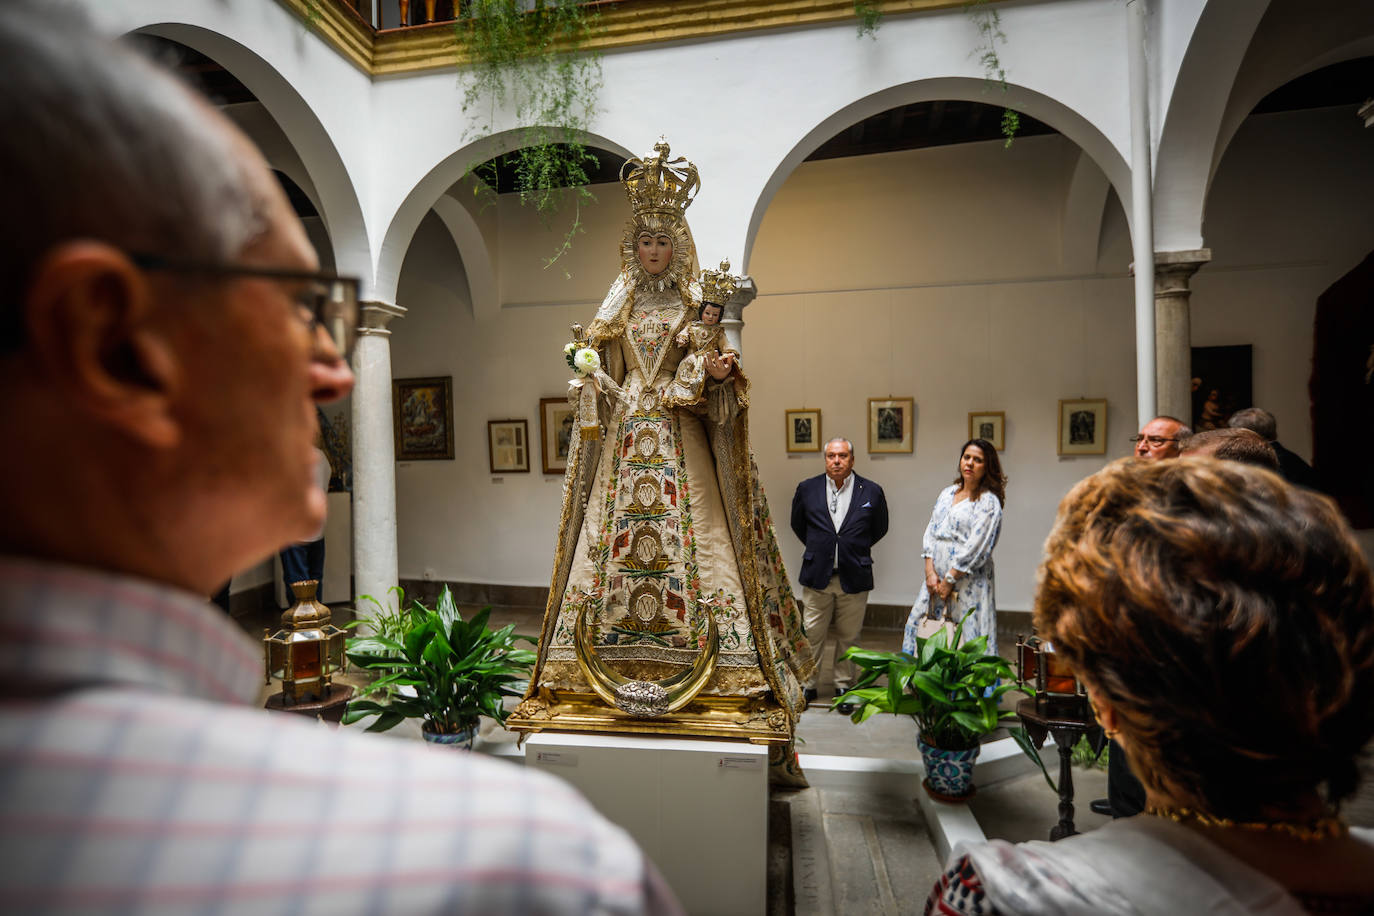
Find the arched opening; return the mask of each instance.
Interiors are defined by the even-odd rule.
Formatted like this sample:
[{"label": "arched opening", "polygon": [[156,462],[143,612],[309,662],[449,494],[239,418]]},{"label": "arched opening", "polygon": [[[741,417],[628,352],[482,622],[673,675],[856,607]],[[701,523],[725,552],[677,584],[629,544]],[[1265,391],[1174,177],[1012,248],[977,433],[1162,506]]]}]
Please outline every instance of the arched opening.
[{"label": "arched opening", "polygon": [[[822,440],[843,435],[856,443],[857,472],[882,484],[890,504],[911,507],[892,518],[892,530],[874,550],[874,564],[883,570],[871,601],[890,605],[898,627],[923,580],[920,564],[911,562],[935,497],[951,481],[960,447],[970,434],[970,413],[1003,414],[1003,464],[1012,479],[1037,483],[1009,491],[1017,511],[1005,516],[997,556],[999,609],[1029,609],[1034,570],[1060,495],[1110,457],[1126,454],[1135,397],[1133,296],[1128,274],[1129,245],[1107,265],[1099,248],[1104,212],[1113,208],[1124,225],[1125,216],[1111,189],[1122,180],[1119,158],[1100,137],[1091,155],[1061,124],[1083,137],[1092,131],[1046,102],[1022,116],[1023,130],[1008,149],[999,133],[1000,107],[967,97],[906,99],[829,128],[776,189],[761,215],[748,267],[761,292],[745,313],[746,360],[762,380],[750,393],[755,418],[782,417],[787,409],[808,408],[821,411]],[[1058,457],[1060,400],[1105,399],[1109,414],[1100,457]],[[915,442],[912,454],[875,454],[869,447],[872,400],[909,397],[915,401]],[[784,494],[821,469],[817,456],[790,455],[766,446],[757,451],[766,490]],[[799,562],[800,544],[784,538],[783,549],[789,569]]]},{"label": "arched opening", "polygon": [[1363,377],[1373,339],[1366,298],[1348,295],[1351,283],[1368,282],[1369,268],[1358,268],[1374,252],[1374,176],[1368,168],[1374,136],[1358,113],[1374,80],[1374,57],[1366,56],[1318,68],[1282,84],[1260,99],[1236,128],[1214,175],[1206,202],[1206,237],[1214,260],[1193,279],[1192,330],[1196,378],[1210,389],[1197,362],[1199,348],[1226,346],[1251,347],[1252,361],[1249,371],[1253,404],[1275,414],[1279,442],[1315,465],[1326,486],[1339,493],[1353,523],[1369,524],[1371,508],[1355,511],[1357,495],[1343,492],[1346,485],[1362,486],[1368,475],[1349,471],[1368,451],[1367,424],[1355,422],[1370,397]]},{"label": "arched opening", "polygon": [[[380,276],[394,275],[395,302],[408,311],[389,325],[392,369],[395,379],[451,377],[454,460],[399,462],[395,473],[399,571],[403,583],[428,577],[459,582],[498,582],[539,589],[557,529],[557,499],[550,500],[548,486],[561,483],[561,475],[542,475],[538,400],[564,395],[569,372],[561,354],[572,322],[588,323],[617,272],[619,240],[627,210],[617,179],[627,153],[612,143],[588,140],[588,149],[598,162],[591,171],[596,202],[579,213],[583,227],[569,252],[547,267],[573,215],[564,209],[546,220],[519,199],[510,148],[496,141],[456,152],[419,182],[391,224]],[[487,421],[519,418],[527,422],[529,473],[493,475],[489,468]],[[529,531],[542,532],[548,543],[529,544]],[[496,525],[472,525],[475,518],[503,519]]]},{"label": "arched opening", "polygon": [[271,167],[289,177],[313,205],[323,231],[311,237],[329,239],[329,252],[320,251],[321,260],[361,279],[366,293],[374,273],[363,217],[357,194],[337,149],[318,117],[298,92],[272,65],[240,43],[209,30],[178,23],[148,25],[127,36],[196,85],[256,143]]}]

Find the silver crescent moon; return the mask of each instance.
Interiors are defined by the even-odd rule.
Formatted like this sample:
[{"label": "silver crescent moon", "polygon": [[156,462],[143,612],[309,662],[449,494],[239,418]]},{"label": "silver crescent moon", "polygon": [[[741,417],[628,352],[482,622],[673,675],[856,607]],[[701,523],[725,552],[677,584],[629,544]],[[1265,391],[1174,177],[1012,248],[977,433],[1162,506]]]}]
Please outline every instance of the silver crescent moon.
[{"label": "silver crescent moon", "polygon": [[589,604],[578,613],[574,626],[575,652],[580,669],[598,697],[608,704],[637,717],[650,718],[674,712],[691,702],[709,680],[714,670],[719,651],[718,628],[714,615],[707,609],[706,614],[708,624],[707,645],[689,669],[659,681],[632,680],[616,672],[604,663],[591,645],[586,620]]}]

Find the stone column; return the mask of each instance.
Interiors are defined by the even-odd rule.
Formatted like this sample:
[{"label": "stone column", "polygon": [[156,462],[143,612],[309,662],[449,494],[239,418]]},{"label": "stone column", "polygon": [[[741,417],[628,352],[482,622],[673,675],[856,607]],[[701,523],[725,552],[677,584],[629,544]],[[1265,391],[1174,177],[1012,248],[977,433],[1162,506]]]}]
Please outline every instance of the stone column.
[{"label": "stone column", "polygon": [[[1211,259],[1210,248],[1185,251],[1155,252],[1155,301],[1157,414],[1175,417],[1191,424],[1191,380],[1190,279],[1197,270]],[[1143,424],[1151,418],[1141,416],[1139,423]]]},{"label": "stone column", "polygon": [[729,346],[743,355],[742,332],[744,325],[742,318],[742,311],[757,295],[757,290],[752,277],[745,276],[741,278],[737,291],[725,305],[721,322]]},{"label": "stone column", "polygon": [[[352,397],[353,453],[353,524],[354,584],[356,595],[372,595],[385,605],[390,597],[387,590],[399,582],[397,548],[395,473],[392,402],[392,377],[388,323],[394,318],[405,315],[405,308],[380,301],[360,301],[362,323],[352,363],[356,381]],[[369,602],[357,601],[359,616],[371,617],[377,610]]]}]

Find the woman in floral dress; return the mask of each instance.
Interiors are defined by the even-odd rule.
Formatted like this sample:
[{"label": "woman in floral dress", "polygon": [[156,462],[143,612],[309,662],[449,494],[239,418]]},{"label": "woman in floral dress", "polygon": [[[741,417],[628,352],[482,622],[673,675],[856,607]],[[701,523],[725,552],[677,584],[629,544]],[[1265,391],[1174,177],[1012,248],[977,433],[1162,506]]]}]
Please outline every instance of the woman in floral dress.
[{"label": "woman in floral dress", "polygon": [[995,448],[986,439],[974,438],[961,447],[955,482],[940,493],[923,537],[925,588],[920,590],[905,627],[903,649],[914,653],[917,628],[921,618],[930,614],[932,608],[957,623],[973,608],[974,612],[964,624],[963,636],[966,641],[986,634],[989,653],[997,653],[993,552],[1000,533],[1006,481]]}]

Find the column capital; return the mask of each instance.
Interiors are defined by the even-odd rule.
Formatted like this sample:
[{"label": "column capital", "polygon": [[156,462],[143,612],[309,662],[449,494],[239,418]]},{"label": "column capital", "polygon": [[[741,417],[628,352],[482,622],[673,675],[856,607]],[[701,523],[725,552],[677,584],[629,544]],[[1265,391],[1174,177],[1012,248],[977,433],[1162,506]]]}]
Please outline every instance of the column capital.
[{"label": "column capital", "polygon": [[394,318],[403,317],[407,311],[404,307],[379,300],[361,300],[359,304],[360,320],[361,324],[359,330],[360,335],[386,335],[390,333],[386,326]]},{"label": "column capital", "polygon": [[728,345],[742,354],[742,331],[743,327],[742,310],[757,297],[758,291],[752,277],[745,276],[740,278],[737,291],[724,306],[721,322],[725,332]]},{"label": "column capital", "polygon": [[722,321],[729,320],[742,321],[742,310],[757,297],[758,291],[753,278],[748,275],[740,278],[737,290],[728,302],[724,305]]},{"label": "column capital", "polygon": [[1211,249],[1198,249],[1182,251],[1155,251],[1155,293],[1157,298],[1164,296],[1186,295],[1189,289],[1190,280],[1196,271],[1211,260]]},{"label": "column capital", "polygon": [[1212,260],[1212,254],[1209,248],[1202,249],[1171,251],[1156,251],[1154,255],[1155,269],[1176,267],[1183,268],[1191,267],[1194,271]]}]

